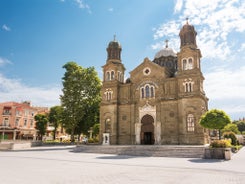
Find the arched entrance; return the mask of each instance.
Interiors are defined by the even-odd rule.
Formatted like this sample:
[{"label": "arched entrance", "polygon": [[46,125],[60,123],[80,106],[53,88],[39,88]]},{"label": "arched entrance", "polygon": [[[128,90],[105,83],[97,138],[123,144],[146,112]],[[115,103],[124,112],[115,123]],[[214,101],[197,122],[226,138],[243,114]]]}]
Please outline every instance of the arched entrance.
[{"label": "arched entrance", "polygon": [[148,115],[144,115],[141,120],[141,144],[150,145],[154,144],[155,139],[154,136],[154,124],[153,126],[154,120],[152,116],[147,114]]}]

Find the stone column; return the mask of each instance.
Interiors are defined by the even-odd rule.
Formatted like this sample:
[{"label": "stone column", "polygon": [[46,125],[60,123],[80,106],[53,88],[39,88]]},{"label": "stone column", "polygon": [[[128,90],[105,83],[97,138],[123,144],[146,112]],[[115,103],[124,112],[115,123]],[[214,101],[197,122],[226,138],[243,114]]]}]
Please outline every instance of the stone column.
[{"label": "stone column", "polygon": [[140,137],[141,127],[141,123],[136,123],[135,126],[135,130],[136,140],[136,144],[140,144]]},{"label": "stone column", "polygon": [[155,128],[154,126],[155,130],[155,144],[160,145],[161,143],[161,121],[160,123],[159,121],[155,123]]}]

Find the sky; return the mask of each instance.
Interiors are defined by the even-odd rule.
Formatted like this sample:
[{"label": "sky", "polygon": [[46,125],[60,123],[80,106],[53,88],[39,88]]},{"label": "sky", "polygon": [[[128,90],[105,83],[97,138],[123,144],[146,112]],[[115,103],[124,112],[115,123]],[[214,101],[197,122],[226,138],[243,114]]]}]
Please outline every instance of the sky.
[{"label": "sky", "polygon": [[0,0],[0,102],[12,101],[21,102],[30,100],[33,106],[51,107],[60,104],[59,97],[62,93],[62,78],[65,72],[63,65],[71,60],[83,67],[94,66],[98,74],[102,78],[102,67],[106,62],[107,54],[106,50],[108,43],[114,39],[114,34],[122,47],[122,61],[126,68],[126,78],[129,77],[129,72],[142,63],[146,56],[152,61],[156,53],[165,46],[165,39],[169,40],[169,46],[178,52],[180,47],[179,32],[181,28],[185,23],[187,16],[197,32],[197,44],[202,53],[202,71],[205,78],[204,89],[209,100],[209,109],[223,109],[234,121],[245,116],[245,6],[245,0],[157,0],[151,1],[145,0],[16,0]]}]

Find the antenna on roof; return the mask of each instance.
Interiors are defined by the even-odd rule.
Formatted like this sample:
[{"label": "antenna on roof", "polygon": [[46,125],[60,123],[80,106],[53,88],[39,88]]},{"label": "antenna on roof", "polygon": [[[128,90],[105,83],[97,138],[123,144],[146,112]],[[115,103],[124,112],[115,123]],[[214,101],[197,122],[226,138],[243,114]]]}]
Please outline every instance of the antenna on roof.
[{"label": "antenna on roof", "polygon": [[116,34],[114,34],[114,41],[116,41]]},{"label": "antenna on roof", "polygon": [[186,18],[186,24],[188,24],[188,22],[189,18],[187,16]]}]

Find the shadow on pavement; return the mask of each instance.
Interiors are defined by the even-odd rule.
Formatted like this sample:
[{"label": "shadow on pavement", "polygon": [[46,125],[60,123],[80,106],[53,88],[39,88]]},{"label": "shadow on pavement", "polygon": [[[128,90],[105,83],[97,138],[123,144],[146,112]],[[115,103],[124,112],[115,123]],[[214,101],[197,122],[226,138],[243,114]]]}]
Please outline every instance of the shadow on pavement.
[{"label": "shadow on pavement", "polygon": [[214,163],[223,162],[226,160],[220,159],[205,159],[199,158],[201,159],[189,159],[188,161],[192,162],[193,163]]},{"label": "shadow on pavement", "polygon": [[137,157],[125,155],[107,155],[109,156],[104,156],[96,157],[96,159],[130,159],[135,158]]}]

